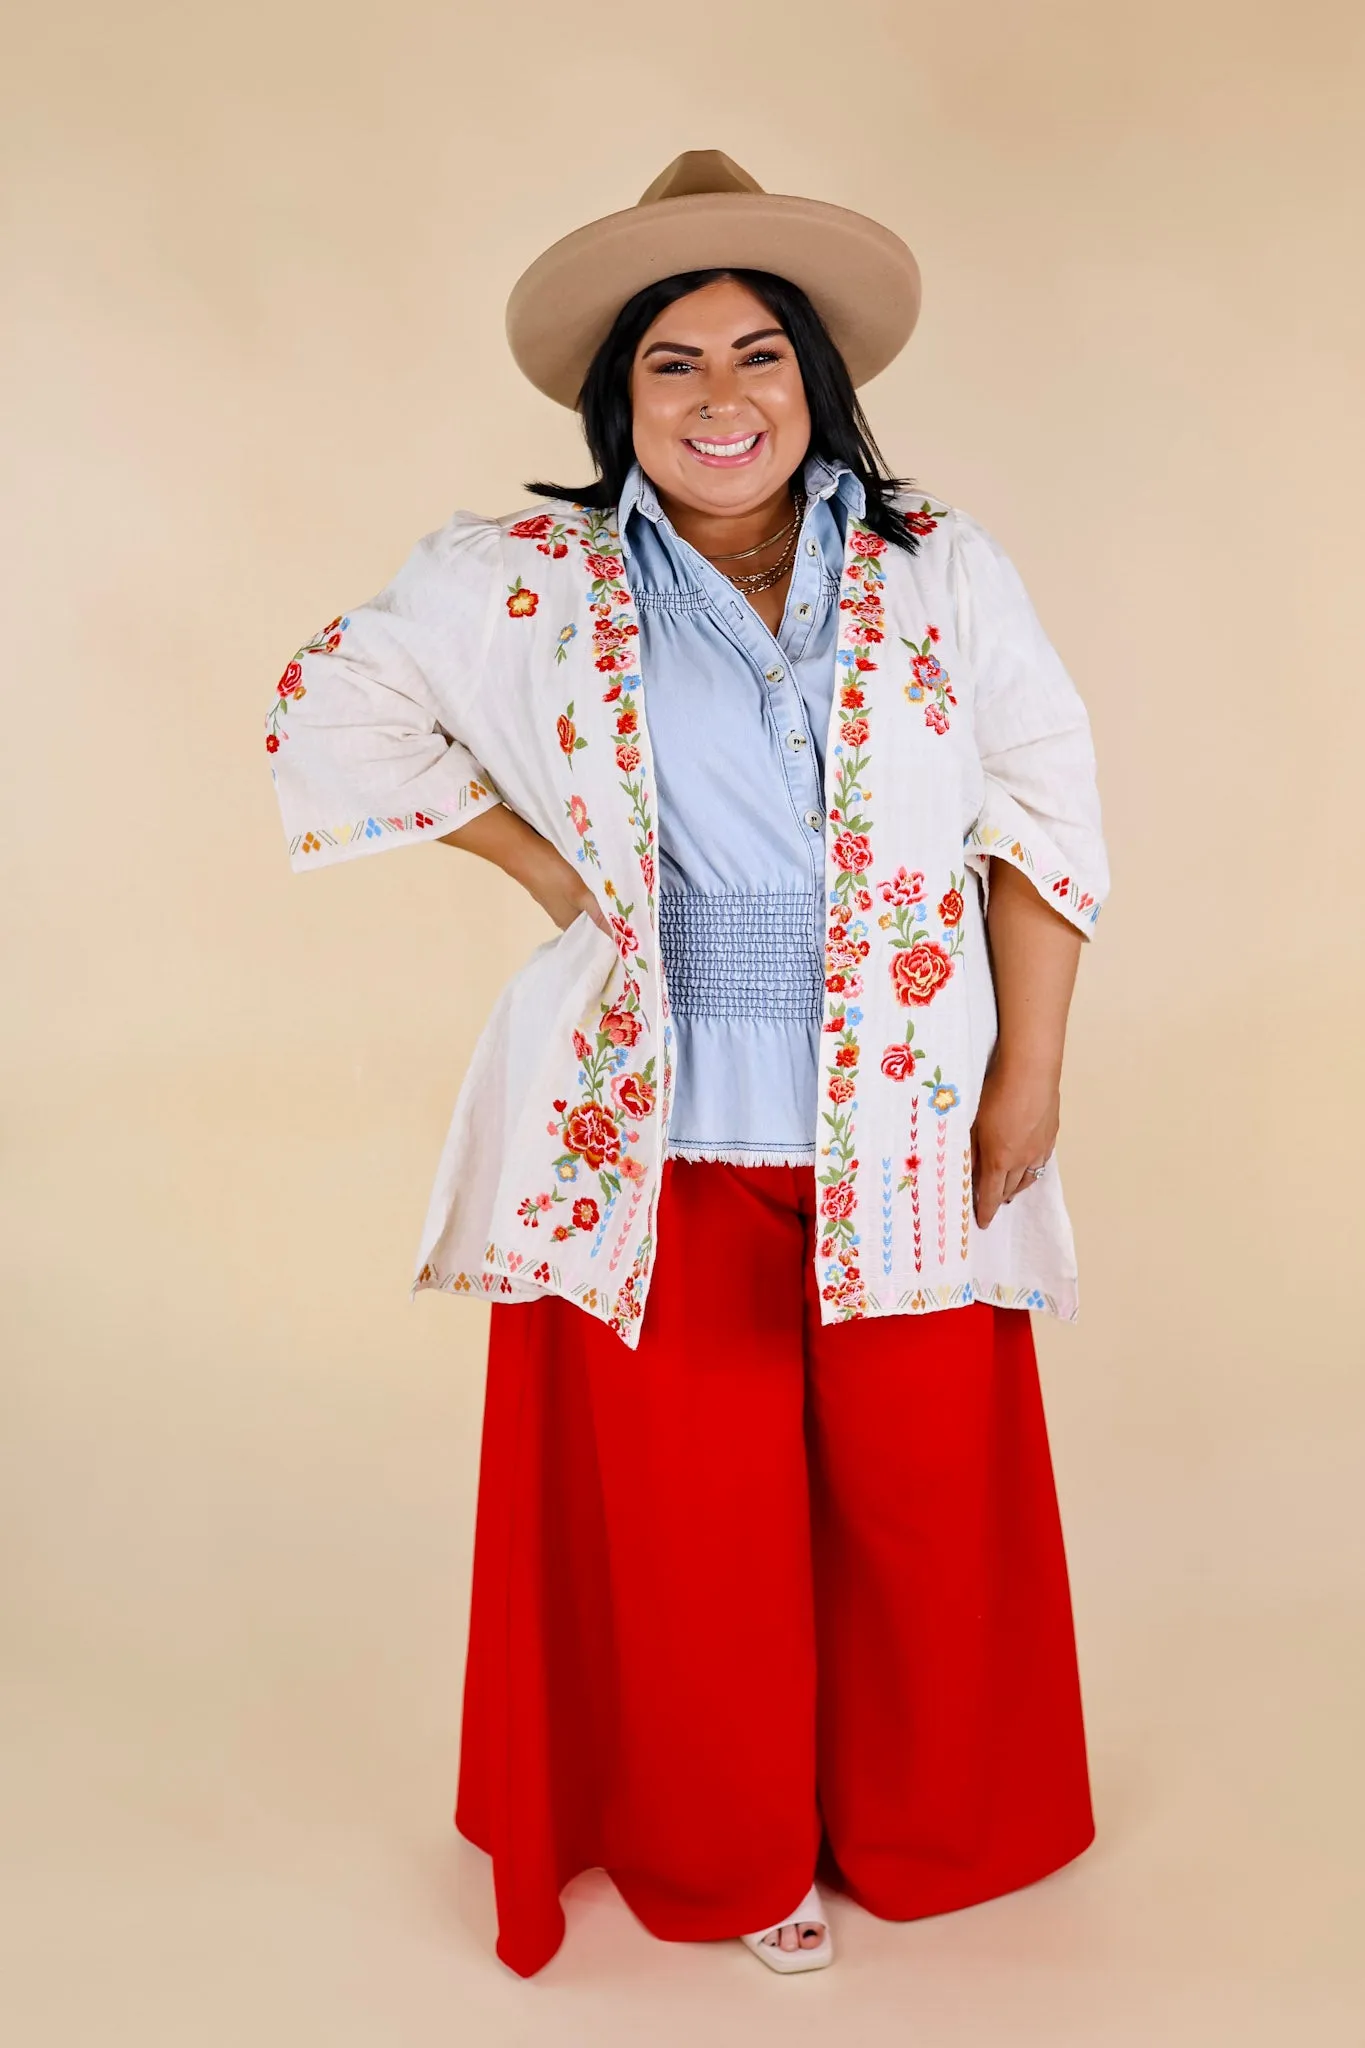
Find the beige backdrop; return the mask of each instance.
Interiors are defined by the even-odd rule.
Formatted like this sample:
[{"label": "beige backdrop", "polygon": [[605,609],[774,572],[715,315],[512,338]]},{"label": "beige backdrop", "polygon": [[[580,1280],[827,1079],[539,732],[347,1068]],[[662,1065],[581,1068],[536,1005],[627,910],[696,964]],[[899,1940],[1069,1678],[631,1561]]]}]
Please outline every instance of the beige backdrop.
[{"label": "beige backdrop", "polygon": [[[1362,1540],[1351,1486],[1361,1453],[1358,596],[1362,551],[1361,34],[1352,0],[916,3],[706,0],[622,10],[305,0],[58,5],[30,9],[7,69],[10,470],[4,551],[11,997],[5,1007],[4,1849],[3,1984],[22,2048],[534,2043],[824,2041],[1023,2044],[1359,2044],[1365,2033],[1359,1929]],[[509,283],[551,237],[632,199],[679,148],[723,146],[766,183],[873,211],[913,242],[925,270],[925,317],[909,352],[864,395],[888,458],[984,519],[1010,548],[1093,711],[1116,881],[1077,999],[1063,1147],[1084,1272],[1081,1325],[1039,1328],[1074,1579],[1101,1835],[1085,1859],[1044,1886],[969,1913],[897,1928],[836,1904],[840,1967],[784,1988],[737,1948],[655,1944],[596,1875],[572,1888],[567,1947],[530,1986],[494,1962],[488,1867],[450,1829],[484,1330],[479,1308],[405,1292],[429,1183],[457,1084],[495,988],[548,929],[510,885],[441,848],[290,878],[260,728],[282,662],[319,621],[381,586],[417,537],[459,505],[509,510],[530,473],[582,474],[574,423],[518,380],[500,334]]]}]

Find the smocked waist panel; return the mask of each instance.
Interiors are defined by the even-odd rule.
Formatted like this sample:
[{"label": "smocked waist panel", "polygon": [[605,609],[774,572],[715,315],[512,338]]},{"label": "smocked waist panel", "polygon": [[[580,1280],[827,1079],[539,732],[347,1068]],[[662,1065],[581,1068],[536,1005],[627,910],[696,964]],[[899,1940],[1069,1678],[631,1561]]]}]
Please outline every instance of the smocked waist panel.
[{"label": "smocked waist panel", "polygon": [[817,940],[817,898],[813,892],[706,892],[672,889],[659,894],[660,943],[672,1010],[681,1017],[747,1017],[801,1024],[819,1023],[822,1015],[823,975]]}]

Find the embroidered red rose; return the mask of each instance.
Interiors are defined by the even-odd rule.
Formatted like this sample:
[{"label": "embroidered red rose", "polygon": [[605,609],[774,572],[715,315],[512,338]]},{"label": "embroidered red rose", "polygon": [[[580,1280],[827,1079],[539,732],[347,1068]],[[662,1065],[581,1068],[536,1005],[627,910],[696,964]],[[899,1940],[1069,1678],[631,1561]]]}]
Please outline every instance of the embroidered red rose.
[{"label": "embroidered red rose", "polygon": [[629,1010],[614,1006],[603,1015],[599,1028],[614,1046],[634,1046],[641,1034],[641,1025],[637,1014]]},{"label": "embroidered red rose", "polygon": [[863,691],[853,684],[846,684],[841,687],[840,696],[841,706],[846,709],[857,710],[864,706],[865,698]]},{"label": "embroidered red rose", "polygon": [[894,951],[891,962],[891,977],[897,1001],[906,1006],[926,1006],[953,973],[952,961],[941,945],[932,940],[920,940],[910,947]]},{"label": "embroidered red rose", "polygon": [[856,656],[855,661],[855,668],[862,673],[876,670],[877,664],[866,656]]},{"label": "embroidered red rose", "polygon": [[843,1045],[838,1048],[835,1057],[835,1063],[838,1067],[845,1068],[857,1067],[859,1052],[857,1045]]},{"label": "embroidered red rose", "polygon": [[559,714],[556,723],[557,739],[561,751],[567,756],[571,756],[575,749],[577,738],[576,728],[573,721],[566,714]]},{"label": "embroidered red rose", "polygon": [[906,906],[916,904],[924,899],[924,876],[922,871],[908,871],[903,865],[898,867],[891,879],[878,885],[883,900],[890,904]]},{"label": "embroidered red rose", "polygon": [[600,1212],[598,1203],[592,1197],[581,1197],[574,1202],[571,1211],[573,1222],[578,1229],[586,1231],[594,1228],[599,1220]]},{"label": "embroidered red rose", "polygon": [[[859,909],[865,911],[871,907],[872,901],[870,893],[865,889],[860,888],[857,892],[856,901]],[[863,951],[865,955],[868,948],[864,946]]]},{"label": "embroidered red rose", "polygon": [[539,601],[539,594],[521,585],[519,578],[517,583],[510,587],[506,605],[509,615],[514,618],[529,617],[536,611]]},{"label": "embroidered red rose", "polygon": [[853,718],[842,723],[840,736],[845,744],[857,747],[865,743],[869,736],[870,729],[866,718]]},{"label": "embroidered red rose", "polygon": [[836,1306],[849,1311],[855,1311],[862,1306],[864,1298],[864,1290],[862,1282],[856,1274],[848,1276],[836,1286],[827,1286],[822,1290],[823,1298],[835,1301]]},{"label": "embroidered red rose", "polygon": [[606,581],[614,581],[621,574],[622,562],[619,556],[600,553],[589,553],[586,558],[587,565],[594,577]]},{"label": "embroidered red rose", "polygon": [[642,757],[638,748],[633,745],[618,745],[615,750],[616,765],[622,773],[629,774],[639,767]]},{"label": "embroidered red rose", "polygon": [[851,1215],[856,1205],[856,1196],[852,1184],[845,1181],[826,1186],[822,1192],[821,1206],[822,1214],[833,1220],[843,1220]]},{"label": "embroidered red rose", "polygon": [[837,1074],[830,1078],[827,1092],[830,1100],[836,1103],[841,1103],[852,1099],[856,1092],[856,1082],[850,1077],[843,1074]]},{"label": "embroidered red rose", "polygon": [[956,926],[962,918],[965,906],[962,894],[957,889],[951,889],[945,893],[938,906],[938,916],[945,926]]},{"label": "embroidered red rose", "polygon": [[832,849],[832,857],[836,866],[846,872],[862,872],[872,864],[873,854],[868,835],[845,830],[838,835]]},{"label": "embroidered red rose", "polygon": [[893,1044],[886,1049],[881,1060],[881,1072],[892,1080],[901,1081],[913,1077],[916,1063],[916,1056],[908,1044]]},{"label": "embroidered red rose", "polygon": [[928,655],[917,655],[911,663],[912,672],[921,683],[934,684],[944,673],[936,658]]},{"label": "embroidered red rose", "polygon": [[581,1031],[576,1029],[573,1033],[573,1042],[575,1051],[580,1060],[585,1060],[589,1057],[591,1048],[586,1037]]},{"label": "embroidered red rose", "polygon": [[619,682],[611,685],[603,694],[602,701],[608,703],[617,701],[622,693],[622,687]]},{"label": "embroidered red rose", "polygon": [[640,1073],[634,1072],[617,1076],[610,1085],[613,1099],[624,1114],[637,1121],[649,1115],[654,1106],[655,1092],[653,1085]]},{"label": "embroidered red rose", "polygon": [[278,736],[272,733],[266,737],[266,747],[268,752],[272,754],[279,749],[280,742]]},{"label": "embroidered red rose", "polygon": [[581,1103],[570,1112],[563,1125],[562,1138],[567,1150],[581,1157],[591,1169],[599,1171],[604,1164],[615,1164],[620,1156],[621,1136],[616,1120],[606,1108],[594,1103]]},{"label": "embroidered red rose", "polygon": [[510,536],[520,538],[541,539],[550,533],[554,524],[551,514],[541,513],[516,522],[508,530]]},{"label": "embroidered red rose", "polygon": [[912,533],[919,537],[925,537],[935,531],[938,521],[923,511],[909,511],[904,514],[905,523]]},{"label": "embroidered red rose", "polygon": [[640,856],[640,868],[643,882],[648,891],[653,891],[656,879],[655,863],[652,855],[645,853]]},{"label": "embroidered red rose", "polygon": [[296,660],[291,660],[287,666],[277,685],[277,693],[282,699],[293,695],[302,675],[301,664]]},{"label": "embroidered red rose", "polygon": [[616,729],[618,736],[626,738],[635,733],[638,723],[637,715],[633,708],[627,707],[623,708],[617,716]]},{"label": "embroidered red rose", "polygon": [[857,557],[878,557],[886,551],[887,542],[879,535],[856,528],[851,538],[853,551]]},{"label": "embroidered red rose", "polygon": [[639,942],[630,925],[625,919],[614,915],[611,919],[612,932],[622,958],[628,960],[639,951]]}]

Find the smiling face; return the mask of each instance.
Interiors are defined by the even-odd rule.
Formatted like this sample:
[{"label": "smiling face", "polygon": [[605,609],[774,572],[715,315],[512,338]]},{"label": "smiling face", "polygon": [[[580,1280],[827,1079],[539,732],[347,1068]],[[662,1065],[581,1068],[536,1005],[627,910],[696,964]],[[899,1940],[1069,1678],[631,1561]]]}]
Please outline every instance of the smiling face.
[{"label": "smiling face", "polygon": [[723,277],[674,302],[655,319],[637,346],[631,374],[634,449],[642,468],[654,483],[666,509],[683,508],[709,519],[743,519],[771,505],[803,462],[810,440],[811,422],[795,350],[771,310],[746,285]]}]

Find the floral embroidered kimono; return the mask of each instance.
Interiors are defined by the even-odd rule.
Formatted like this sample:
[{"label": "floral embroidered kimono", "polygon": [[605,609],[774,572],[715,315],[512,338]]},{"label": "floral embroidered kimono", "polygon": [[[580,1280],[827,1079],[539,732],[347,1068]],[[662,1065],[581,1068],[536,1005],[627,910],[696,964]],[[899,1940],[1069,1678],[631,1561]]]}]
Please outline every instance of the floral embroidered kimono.
[{"label": "floral embroidered kimono", "polygon": [[[501,800],[581,867],[612,924],[609,938],[586,913],[536,949],[498,998],[471,1060],[433,1189],[413,1285],[515,1299],[558,1293],[604,1321],[633,1349],[648,1292],[673,1076],[673,1034],[658,937],[656,793],[638,657],[639,635],[613,515],[562,503],[496,520],[462,512],[419,544],[391,584],[368,604],[334,620],[288,663],[269,710],[266,739],[294,868],[302,871],[451,832]],[[824,1083],[816,1147],[821,1226],[815,1249],[824,1322],[989,1302],[1075,1317],[1077,1292],[1071,1229],[1056,1168],[980,1231],[973,1216],[970,1131],[997,1024],[983,918],[991,858],[1008,860],[1086,936],[1109,887],[1087,715],[1009,560],[967,514],[915,494],[899,504],[920,545],[913,556],[849,519],[839,603],[843,617],[826,757]],[[696,1285],[726,1288],[726,1246]]]}]

